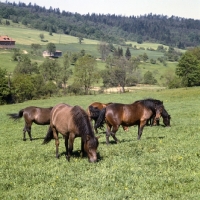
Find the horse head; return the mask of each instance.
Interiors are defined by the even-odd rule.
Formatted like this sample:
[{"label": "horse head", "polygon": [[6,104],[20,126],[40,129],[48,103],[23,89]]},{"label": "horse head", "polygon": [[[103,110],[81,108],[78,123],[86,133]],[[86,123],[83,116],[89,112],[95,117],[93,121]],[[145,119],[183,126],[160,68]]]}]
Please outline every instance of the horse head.
[{"label": "horse head", "polygon": [[163,122],[165,126],[170,127],[171,126],[170,123],[171,116],[169,114],[167,117],[163,117]]},{"label": "horse head", "polygon": [[84,149],[88,156],[89,163],[90,162],[97,162],[97,150],[99,142],[98,141],[98,137],[92,137],[89,135],[87,135],[86,138],[86,140],[84,144]]}]

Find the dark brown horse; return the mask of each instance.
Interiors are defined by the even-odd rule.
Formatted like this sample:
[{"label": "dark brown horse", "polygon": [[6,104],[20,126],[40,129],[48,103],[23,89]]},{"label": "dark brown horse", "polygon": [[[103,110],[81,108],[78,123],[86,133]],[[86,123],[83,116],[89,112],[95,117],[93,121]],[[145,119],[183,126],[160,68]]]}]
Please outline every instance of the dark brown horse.
[{"label": "dark brown horse", "polygon": [[38,107],[32,106],[31,106],[20,110],[18,113],[8,114],[9,117],[15,120],[19,120],[20,118],[24,117],[25,125],[23,131],[23,140],[26,141],[26,133],[27,131],[30,139],[31,140],[32,140],[31,131],[31,127],[33,122],[38,125],[49,125],[50,123],[50,113],[53,107],[45,108]]},{"label": "dark brown horse", "polygon": [[116,142],[118,142],[118,141],[115,135],[120,125],[125,126],[139,125],[138,126],[138,139],[140,139],[142,134],[143,129],[146,124],[147,120],[154,114],[154,111],[156,115],[155,117],[156,119],[160,118],[161,114],[162,111],[164,107],[162,103],[160,104],[156,104],[152,103],[152,108],[148,108],[149,101],[143,100],[139,101],[137,101],[131,104],[127,104],[115,103],[108,105],[106,108],[102,109],[102,110],[96,123],[95,126],[97,128],[101,125],[102,121],[106,120],[105,121],[107,126],[106,137],[106,143],[109,144],[109,136],[111,135]]},{"label": "dark brown horse", "polygon": [[[170,123],[171,117],[168,113],[165,108],[164,108],[161,114],[162,119],[163,117],[163,122],[166,127],[170,127]],[[160,121],[160,119],[155,119],[155,115],[152,115],[150,119],[147,121],[147,125],[153,126],[152,125],[156,126],[159,125]]]},{"label": "dark brown horse", "polygon": [[[55,138],[56,152],[56,157],[59,158],[58,150],[59,144],[58,132],[59,133],[61,133],[64,137],[65,139],[66,157],[69,162],[70,158],[70,154],[72,153],[74,140],[77,137],[81,137],[81,149],[82,155],[84,151],[87,153],[89,161],[92,162],[96,162],[97,160],[97,153],[96,153],[98,145],[98,138],[94,136],[94,134],[90,121],[89,121],[87,113],[79,106],[73,106],[75,107],[65,104],[58,104],[52,109],[50,117],[50,124],[49,131],[48,131],[43,143],[44,144],[48,143],[51,139]],[[68,140],[69,142],[69,148],[68,145]]]},{"label": "dark brown horse", "polygon": [[[98,132],[97,128],[95,128],[95,125],[100,113],[103,108],[106,108],[106,106],[112,104],[111,102],[109,103],[104,103],[96,102],[92,102],[94,103],[90,104],[87,110],[89,118],[92,122],[93,119],[94,123],[94,129],[97,134]],[[125,132],[126,131],[128,130],[128,127],[124,126],[122,126]],[[101,124],[98,128],[102,129],[104,127],[102,122]]]}]

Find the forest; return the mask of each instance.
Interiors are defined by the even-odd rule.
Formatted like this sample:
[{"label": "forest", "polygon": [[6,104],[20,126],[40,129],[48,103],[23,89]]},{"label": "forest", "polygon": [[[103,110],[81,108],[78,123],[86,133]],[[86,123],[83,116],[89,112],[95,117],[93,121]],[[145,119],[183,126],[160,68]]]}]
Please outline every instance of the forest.
[{"label": "forest", "polygon": [[200,45],[200,20],[182,18],[175,16],[155,15],[151,13],[139,16],[132,16],[126,17],[126,16],[111,14],[95,14],[95,13],[83,15],[66,11],[60,11],[59,8],[47,8],[38,6],[38,5],[29,3],[28,5],[22,2],[17,3],[13,2],[13,3],[7,1],[6,3],[0,3],[0,24],[5,23],[9,26],[9,21],[5,21],[3,20],[8,19],[15,23],[21,23],[28,27],[37,29],[47,31],[51,34],[54,33],[62,33],[78,37],[98,40],[121,45],[125,44],[126,41],[137,41],[138,43],[142,43],[146,41],[159,43],[165,45],[185,49],[188,47],[194,47]]}]

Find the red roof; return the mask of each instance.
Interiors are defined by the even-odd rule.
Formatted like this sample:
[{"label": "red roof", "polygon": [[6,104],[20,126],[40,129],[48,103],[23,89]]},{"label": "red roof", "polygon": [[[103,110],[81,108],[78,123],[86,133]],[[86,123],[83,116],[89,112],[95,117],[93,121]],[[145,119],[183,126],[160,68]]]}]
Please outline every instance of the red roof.
[{"label": "red roof", "polygon": [[0,41],[16,41],[11,38],[7,36],[0,36]]}]

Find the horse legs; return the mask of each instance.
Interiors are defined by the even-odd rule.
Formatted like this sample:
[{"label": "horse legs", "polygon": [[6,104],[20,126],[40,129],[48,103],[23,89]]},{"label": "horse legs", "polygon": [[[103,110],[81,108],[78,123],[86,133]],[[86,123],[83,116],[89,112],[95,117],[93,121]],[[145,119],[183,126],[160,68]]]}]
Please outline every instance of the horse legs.
[{"label": "horse legs", "polygon": [[119,125],[115,125],[117,126],[113,126],[112,130],[111,135],[115,141],[117,144],[118,142],[118,140],[115,135],[118,129],[119,129]]},{"label": "horse legs", "polygon": [[67,139],[68,137],[69,142],[69,146],[70,147],[66,146],[66,150],[68,151],[68,154],[66,154],[66,157],[68,161],[70,161],[70,157],[72,153],[73,149],[73,145],[74,141],[75,138],[73,134],[68,134]]},{"label": "horse legs", "polygon": [[[54,128],[52,128],[53,134],[55,140],[56,150],[56,158],[59,158],[59,142],[58,133],[56,129]],[[65,140],[66,140],[66,139],[65,138]]]},{"label": "horse legs", "polygon": [[138,126],[138,139],[139,141],[142,135],[143,129],[146,123],[146,120],[141,122],[140,120],[140,124]]},{"label": "horse legs", "polygon": [[23,141],[26,141],[26,124],[23,130]]},{"label": "horse legs", "polygon": [[106,136],[106,143],[108,146],[109,142],[109,138],[111,134],[111,127],[113,126],[107,125]]},{"label": "horse legs", "polygon": [[64,139],[65,137],[65,142],[66,154],[66,158],[69,162],[70,160],[70,152],[68,146],[69,135],[65,135]]},{"label": "horse legs", "polygon": [[29,124],[27,123],[26,122],[23,130],[23,141],[26,141],[26,133],[27,131],[29,136],[31,142],[32,140],[31,131],[31,127],[32,123]]},{"label": "horse legs", "polygon": [[31,126],[30,126],[27,131],[29,136],[31,142],[33,140],[31,134]]},{"label": "horse legs", "polygon": [[111,128],[112,126],[111,125],[107,125],[106,138],[106,143],[109,144],[109,136],[111,135],[117,144],[118,142],[118,140],[115,135],[119,127],[118,125],[114,126],[113,127],[111,132]]}]

